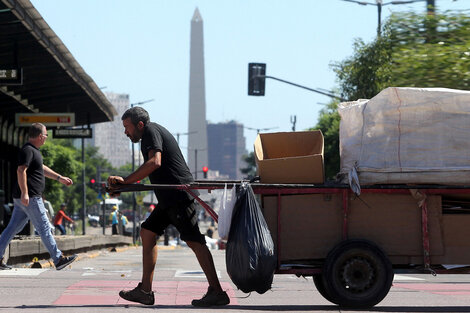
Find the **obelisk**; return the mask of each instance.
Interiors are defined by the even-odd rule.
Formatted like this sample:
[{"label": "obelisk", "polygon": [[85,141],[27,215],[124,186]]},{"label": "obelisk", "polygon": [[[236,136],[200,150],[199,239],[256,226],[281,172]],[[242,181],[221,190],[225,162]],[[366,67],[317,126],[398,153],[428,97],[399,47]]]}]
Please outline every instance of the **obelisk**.
[{"label": "obelisk", "polygon": [[188,165],[195,178],[202,179],[202,168],[208,164],[207,130],[206,113],[205,90],[204,57],[203,32],[203,21],[197,7],[191,21],[190,54],[190,70],[189,93],[189,107],[188,130]]}]

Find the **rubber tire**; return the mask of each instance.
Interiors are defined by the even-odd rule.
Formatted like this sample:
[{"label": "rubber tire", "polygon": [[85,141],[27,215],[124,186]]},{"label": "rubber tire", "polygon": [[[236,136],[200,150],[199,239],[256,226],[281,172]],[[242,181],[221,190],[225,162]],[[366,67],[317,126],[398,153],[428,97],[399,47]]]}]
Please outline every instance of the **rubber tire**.
[{"label": "rubber tire", "polygon": [[344,241],[337,245],[328,255],[325,261],[323,273],[323,283],[326,294],[330,295],[331,299],[330,301],[337,304],[341,307],[359,309],[370,308],[382,301],[388,293],[391,287],[394,275],[392,265],[384,251],[371,241],[356,239]]},{"label": "rubber tire", "polygon": [[317,275],[313,275],[313,281],[316,288],[319,293],[327,300],[335,304],[339,304],[335,302],[334,302],[331,296],[326,292],[323,280],[322,274],[315,274]]}]

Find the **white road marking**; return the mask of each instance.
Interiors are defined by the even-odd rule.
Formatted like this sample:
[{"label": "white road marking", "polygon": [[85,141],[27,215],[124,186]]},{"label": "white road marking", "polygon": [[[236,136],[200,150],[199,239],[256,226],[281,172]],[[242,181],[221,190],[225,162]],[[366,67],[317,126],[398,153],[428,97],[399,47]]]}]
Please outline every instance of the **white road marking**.
[{"label": "white road marking", "polygon": [[14,268],[10,270],[1,270],[0,272],[0,276],[37,276],[44,272],[48,270],[49,269],[23,268]]},{"label": "white road marking", "polygon": [[414,277],[410,276],[400,275],[394,275],[394,280],[392,281],[423,281],[426,279]]},{"label": "white road marking", "polygon": [[[206,277],[203,271],[201,270],[177,270],[174,277],[183,278],[204,278]],[[217,271],[217,277],[220,278],[221,278],[220,271]]]}]

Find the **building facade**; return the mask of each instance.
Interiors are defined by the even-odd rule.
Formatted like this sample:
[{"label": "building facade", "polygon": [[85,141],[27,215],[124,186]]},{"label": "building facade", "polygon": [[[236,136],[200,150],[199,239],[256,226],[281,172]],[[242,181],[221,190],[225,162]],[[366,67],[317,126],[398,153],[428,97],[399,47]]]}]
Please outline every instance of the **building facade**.
[{"label": "building facade", "polygon": [[242,160],[243,155],[247,154],[245,146],[244,128],[242,124],[236,123],[234,120],[226,123],[207,124],[208,144],[209,148],[208,152],[208,166],[211,171],[217,171],[223,176],[227,175],[229,179],[241,180],[244,176],[239,169],[246,167],[246,163]]},{"label": "building facade", "polygon": [[124,112],[130,107],[129,96],[128,94],[124,94],[109,92],[104,92],[107,98],[115,108],[118,114],[114,117],[114,121],[96,124],[92,124],[93,132],[93,138],[89,142],[90,145],[98,148],[99,153],[110,162],[113,167],[119,167],[132,162],[132,158],[129,138],[124,133],[121,117]]}]

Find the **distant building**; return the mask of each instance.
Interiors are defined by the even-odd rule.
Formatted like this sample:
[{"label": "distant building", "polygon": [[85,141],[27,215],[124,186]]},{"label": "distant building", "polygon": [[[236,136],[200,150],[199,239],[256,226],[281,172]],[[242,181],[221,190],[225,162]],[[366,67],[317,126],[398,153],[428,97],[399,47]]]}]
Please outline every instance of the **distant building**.
[{"label": "distant building", "polygon": [[207,126],[208,142],[208,157],[209,159],[208,166],[211,171],[219,171],[220,175],[227,175],[231,179],[239,180],[245,177],[240,171],[240,169],[246,167],[246,163],[242,159],[243,155],[247,154],[245,146],[244,128],[242,124],[239,124],[234,121],[229,121],[231,122],[213,124],[209,123]]},{"label": "distant building", "polygon": [[[130,140],[124,133],[121,117],[124,112],[129,108],[130,108],[129,95],[109,92],[105,92],[106,96],[118,113],[114,118],[114,121],[110,122],[100,123],[92,125],[93,131],[93,138],[89,141],[89,145],[97,147],[101,155],[110,162],[113,167],[119,167],[128,163],[131,163],[132,157],[130,147]],[[138,144],[135,149],[139,149]]]}]

